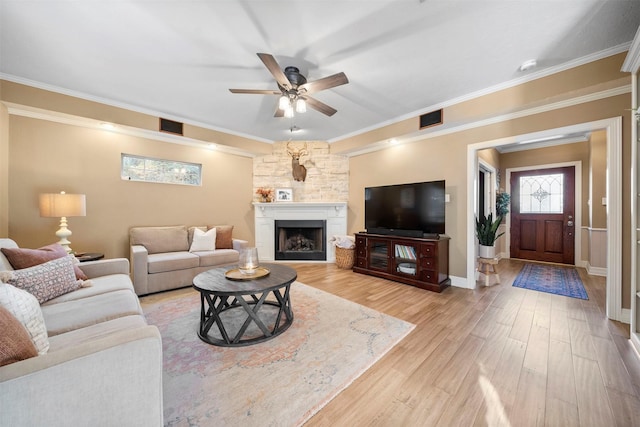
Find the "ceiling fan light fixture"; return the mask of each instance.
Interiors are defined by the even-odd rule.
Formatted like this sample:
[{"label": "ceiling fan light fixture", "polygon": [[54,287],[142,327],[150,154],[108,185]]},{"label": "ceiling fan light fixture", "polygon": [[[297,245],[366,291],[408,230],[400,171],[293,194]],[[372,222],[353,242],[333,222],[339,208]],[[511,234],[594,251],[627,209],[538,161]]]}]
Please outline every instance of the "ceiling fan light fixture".
[{"label": "ceiling fan light fixture", "polygon": [[290,103],[289,99],[286,95],[282,95],[279,99],[278,108],[281,110],[286,111],[287,108],[290,107]]},{"label": "ceiling fan light fixture", "polygon": [[292,106],[290,105],[288,105],[284,110],[284,117],[289,118],[293,118],[294,116],[294,110]]},{"label": "ceiling fan light fixture", "polygon": [[296,112],[299,113],[305,113],[307,109],[306,108],[306,103],[304,99],[300,98],[299,97],[296,101]]},{"label": "ceiling fan light fixture", "polygon": [[297,113],[304,113],[307,109],[307,99],[309,103],[309,107],[329,117],[335,114],[337,110],[308,95],[349,83],[347,76],[342,72],[309,82],[297,67],[289,66],[282,69],[272,54],[256,53],[276,81],[278,90],[239,89],[229,89],[230,93],[244,94],[279,95],[278,108],[273,117],[292,117]]}]

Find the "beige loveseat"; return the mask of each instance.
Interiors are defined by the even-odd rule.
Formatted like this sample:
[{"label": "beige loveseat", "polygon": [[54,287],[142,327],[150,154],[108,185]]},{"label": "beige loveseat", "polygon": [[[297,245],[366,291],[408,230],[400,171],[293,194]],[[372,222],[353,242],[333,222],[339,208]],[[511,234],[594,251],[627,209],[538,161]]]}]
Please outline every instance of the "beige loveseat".
[{"label": "beige loveseat", "polygon": [[[0,367],[0,426],[90,426],[101,425],[134,426],[161,426],[163,421],[162,370],[162,347],[160,334],[155,326],[147,325],[129,276],[129,261],[123,258],[79,263],[80,268],[92,284],[43,302],[40,306],[48,336],[48,349],[45,353]],[[17,273],[25,270],[15,270],[0,251],[0,269],[5,275]],[[0,239],[0,248],[17,248],[16,242],[9,239]],[[33,297],[37,309],[38,304]]]},{"label": "beige loveseat", "polygon": [[[161,227],[135,227],[130,229],[130,257],[132,269],[133,284],[136,292],[139,296],[157,292],[191,286],[194,277],[198,274],[217,266],[238,263],[239,253],[242,249],[247,247],[248,241],[232,238],[233,226],[208,226],[189,227],[180,225]],[[204,232],[216,228],[215,246],[204,250],[193,250],[193,244],[195,228]]]}]

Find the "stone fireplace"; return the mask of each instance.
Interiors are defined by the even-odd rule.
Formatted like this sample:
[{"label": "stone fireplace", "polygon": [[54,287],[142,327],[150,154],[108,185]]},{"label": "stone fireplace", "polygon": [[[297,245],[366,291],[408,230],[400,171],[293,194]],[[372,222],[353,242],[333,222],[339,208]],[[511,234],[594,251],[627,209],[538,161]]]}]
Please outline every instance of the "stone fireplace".
[{"label": "stone fireplace", "polygon": [[254,203],[255,217],[255,239],[261,261],[273,261],[278,260],[289,261],[293,260],[304,261],[322,261],[335,262],[335,246],[329,241],[333,236],[346,234],[347,220],[347,202],[275,202],[273,203]]}]

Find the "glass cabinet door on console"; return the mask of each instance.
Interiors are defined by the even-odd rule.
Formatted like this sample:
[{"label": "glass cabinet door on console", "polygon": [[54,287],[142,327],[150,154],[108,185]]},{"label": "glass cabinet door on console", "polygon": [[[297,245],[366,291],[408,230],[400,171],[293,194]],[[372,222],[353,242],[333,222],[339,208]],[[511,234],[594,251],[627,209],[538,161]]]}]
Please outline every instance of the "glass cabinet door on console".
[{"label": "glass cabinet door on console", "polygon": [[404,243],[393,242],[394,252],[394,271],[401,274],[405,274],[411,276],[416,276],[418,273],[417,255],[416,246],[410,244]]},{"label": "glass cabinet door on console", "polygon": [[368,239],[368,268],[376,270],[384,271],[388,271],[389,267],[389,249],[390,245],[388,240]]}]

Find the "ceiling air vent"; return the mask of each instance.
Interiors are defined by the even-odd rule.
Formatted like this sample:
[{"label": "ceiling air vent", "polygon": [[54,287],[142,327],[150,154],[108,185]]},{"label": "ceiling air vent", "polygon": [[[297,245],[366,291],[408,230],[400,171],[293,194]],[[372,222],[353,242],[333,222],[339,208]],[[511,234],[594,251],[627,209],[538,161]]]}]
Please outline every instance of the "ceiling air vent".
[{"label": "ceiling air vent", "polygon": [[178,122],[162,118],[160,118],[160,131],[183,136],[183,123]]},{"label": "ceiling air vent", "polygon": [[435,125],[439,125],[443,123],[443,109],[438,110],[424,114],[420,116],[420,130]]}]

